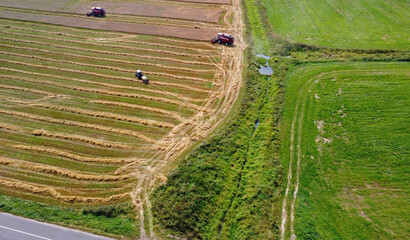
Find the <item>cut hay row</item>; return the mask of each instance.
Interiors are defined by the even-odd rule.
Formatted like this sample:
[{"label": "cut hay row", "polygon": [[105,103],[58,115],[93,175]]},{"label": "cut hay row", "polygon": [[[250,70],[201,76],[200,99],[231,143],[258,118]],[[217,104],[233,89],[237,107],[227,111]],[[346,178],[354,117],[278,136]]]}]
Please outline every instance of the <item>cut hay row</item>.
[{"label": "cut hay row", "polygon": [[[25,66],[33,67],[43,69],[49,69],[57,71],[63,71],[85,75],[104,78],[109,79],[127,81],[139,83],[141,83],[141,81],[139,81],[134,78],[123,77],[111,75],[101,74],[93,72],[77,70],[66,68],[56,67],[52,66],[48,66],[40,64],[34,64],[18,61],[2,59],[0,59],[0,62],[4,62],[18,65]],[[189,90],[191,90],[199,92],[209,92],[209,90],[199,89],[200,88],[191,87],[185,84],[177,84],[166,82],[161,82],[157,81],[155,82],[151,82],[152,85],[157,85],[171,87],[181,88]]]},{"label": "cut hay row", "polygon": [[184,118],[178,114],[174,112],[163,109],[156,108],[139,105],[126,103],[120,102],[109,101],[101,100],[95,100],[90,102],[101,104],[115,106],[124,107],[132,109],[136,109],[150,111],[163,114],[177,119],[178,120],[182,122],[186,121],[186,118]]},{"label": "cut hay row", "polygon": [[[32,72],[21,70],[16,69],[4,68],[0,67],[0,70],[4,70],[14,72],[23,73],[23,74],[39,76],[44,77],[48,77],[56,79],[68,80],[70,81],[84,83],[94,85],[98,85],[111,88],[118,89],[123,89],[139,91],[143,91],[153,93],[160,95],[170,95],[176,98],[186,101],[194,102],[197,101],[201,101],[201,99],[194,99],[182,96],[181,95],[162,90],[157,90],[146,88],[135,87],[120,85],[113,84],[101,82],[85,80],[81,79],[61,76],[57,75],[41,73]],[[0,77],[4,77],[5,78],[9,77],[9,75],[1,75],[0,73]],[[24,79],[19,79],[22,80],[28,81],[30,80]],[[40,83],[39,82],[33,79],[36,83]],[[17,76],[14,76],[14,79],[17,79]],[[51,84],[55,82],[50,83]]]},{"label": "cut hay row", "polygon": [[49,195],[60,201],[71,203],[108,203],[115,202],[129,196],[129,192],[125,193],[109,196],[111,197],[89,197],[71,196],[63,195],[58,192],[54,188],[41,186],[18,181],[11,181],[4,178],[0,178],[0,186],[8,188],[21,190],[31,192],[37,194]]},{"label": "cut hay row", "polygon": [[68,52],[54,51],[36,48],[19,46],[4,44],[0,44],[1,47],[4,47],[16,49],[23,49],[25,50],[41,52],[49,54],[58,55],[62,55],[79,58],[93,60],[114,62],[122,64],[128,64],[146,66],[150,66],[167,70],[182,71],[198,73],[204,73],[216,71],[213,69],[200,69],[180,67],[168,66],[160,64],[154,63],[134,61],[123,60],[108,58],[95,57],[84,55],[69,53]]},{"label": "cut hay row", "polygon": [[63,177],[71,178],[76,180],[95,181],[103,181],[107,182],[114,181],[120,181],[129,179],[136,176],[130,175],[132,174],[113,176],[115,175],[96,175],[86,174],[75,172],[62,168],[58,167],[50,166],[43,164],[33,163],[0,157],[0,165],[5,165],[21,169],[23,169],[50,174],[59,175]]},{"label": "cut hay row", "polygon": [[[94,100],[90,102],[96,103],[117,106],[125,107],[133,109],[138,109],[162,114],[176,119],[180,121],[185,121],[186,119],[175,112],[163,109],[147,106],[119,102],[100,100]],[[8,78],[20,80],[25,81],[31,81],[37,83],[44,83],[45,80],[38,80],[25,78],[21,78],[17,76],[13,76],[0,74],[0,77],[4,78]],[[32,101],[24,101],[17,99],[6,98],[0,97],[0,99],[15,102],[26,104],[30,104],[41,101],[47,97],[40,99]],[[30,72],[19,70],[13,71],[13,69],[5,68],[0,68],[0,70],[4,70],[16,72],[21,72],[27,74],[29,74],[33,72]],[[37,75],[47,77],[52,77],[54,75],[37,73],[33,73],[33,75]],[[47,98],[69,97],[66,95],[52,95]],[[122,88],[117,85],[107,84],[101,83],[101,85],[109,87],[117,87]],[[84,82],[93,84],[97,84],[99,82],[91,82],[84,79]],[[72,80],[71,78],[58,77],[62,79]],[[80,83],[83,81],[79,79]],[[125,89],[129,89],[126,86]],[[53,83],[51,81],[50,85]]]},{"label": "cut hay row", "polygon": [[[158,40],[164,40],[162,41],[177,43],[182,44],[186,44],[187,42],[183,40],[172,39],[161,37],[157,37]],[[209,43],[197,41],[190,41],[190,44],[197,45],[204,45],[208,47],[214,48],[218,48],[216,47],[218,46],[212,45],[208,42]]]},{"label": "cut hay row", "polygon": [[[39,60],[50,62],[69,64],[74,65],[92,68],[93,69],[104,69],[113,71],[122,72],[134,73],[136,71],[135,70],[112,67],[103,65],[99,65],[83,63],[78,62],[74,61],[62,60],[58,60],[53,58],[49,58],[41,57],[35,55],[31,55],[15,53],[10,52],[0,51],[0,54],[19,57],[36,59]],[[188,77],[171,74],[156,72],[144,71],[145,73],[150,75],[157,76],[167,77],[173,79],[202,82],[209,82],[209,79],[198,78],[194,77]]]},{"label": "cut hay row", "polygon": [[12,86],[0,84],[0,88],[14,90],[25,92],[38,94],[41,95],[51,95],[51,93],[39,90],[38,90],[27,88],[20,87],[16,86]]},{"label": "cut hay row", "polygon": [[1,100],[14,103],[21,104],[28,104],[32,102],[30,101],[24,101],[16,98],[8,97],[0,96],[0,100]]},{"label": "cut hay row", "polygon": [[77,108],[69,107],[63,107],[54,105],[46,104],[32,104],[32,106],[61,111],[72,113],[89,116],[95,117],[112,119],[121,121],[138,123],[141,124],[145,125],[149,125],[162,128],[172,128],[176,125],[168,123],[153,120],[143,119],[138,117],[121,115],[119,114],[115,114],[107,112],[101,112],[89,110],[85,110]]},{"label": "cut hay row", "polygon": [[[124,149],[127,150],[132,149],[132,147],[128,145],[119,143],[105,141],[94,139],[96,138],[91,138],[83,136],[71,134],[61,133],[52,132],[44,130],[35,130],[31,132],[32,135],[37,136],[53,138],[61,139],[66,140],[83,142],[89,144],[96,146],[110,148]],[[1,124],[0,127],[1,129]]]},{"label": "cut hay row", "polygon": [[120,158],[95,157],[86,157],[75,154],[69,152],[56,149],[52,148],[38,146],[18,145],[13,145],[12,147],[17,149],[29,151],[32,151],[40,153],[45,153],[61,157],[63,157],[77,161],[82,162],[88,162],[105,163],[122,164],[126,163],[135,162],[141,163],[146,161],[146,159],[140,159],[128,158],[124,159]]},{"label": "cut hay row", "polygon": [[[25,81],[36,83],[51,85],[77,91],[104,94],[112,96],[116,96],[134,98],[144,99],[154,101],[162,102],[172,104],[179,106],[184,106],[191,109],[195,110],[199,110],[200,106],[187,102],[173,100],[171,99],[157,97],[146,95],[139,94],[135,93],[127,93],[109,90],[96,88],[91,88],[75,86],[68,84],[64,84],[51,81],[43,80],[38,80],[25,77],[22,77],[7,75],[0,74],[0,77]],[[0,59],[0,62],[5,61],[5,60]],[[24,65],[26,63],[20,63]]]},{"label": "cut hay row", "polygon": [[71,126],[75,126],[85,128],[98,130],[107,132],[132,136],[139,138],[147,142],[151,143],[155,143],[156,141],[138,132],[134,131],[108,127],[96,124],[91,124],[74,121],[68,120],[57,119],[49,117],[42,116],[31,114],[20,112],[1,109],[0,108],[0,113],[8,115],[16,116],[33,120],[41,121],[50,123],[61,124]]},{"label": "cut hay row", "polygon": [[0,129],[10,130],[11,131],[22,132],[22,128],[21,128],[17,126],[4,123],[0,123]]},{"label": "cut hay row", "polygon": [[15,42],[20,42],[24,43],[41,45],[46,46],[71,50],[94,53],[110,55],[123,56],[134,57],[138,59],[146,59],[151,60],[168,61],[178,63],[194,65],[212,66],[216,65],[213,63],[205,62],[189,61],[166,57],[158,57],[146,55],[138,54],[134,54],[126,52],[116,52],[100,50],[82,48],[55,44],[43,42],[28,40],[19,39],[3,37],[0,37],[0,40],[5,40]]},{"label": "cut hay row", "polygon": [[[6,19],[0,19],[0,22],[3,22],[13,24],[28,25],[33,27],[38,26],[44,27],[49,29],[64,30],[64,32],[75,32],[83,34],[90,34],[94,36],[95,34],[99,34],[105,37],[107,35],[111,36],[115,36],[115,38],[135,37],[135,35],[128,34],[124,33],[113,32],[107,31],[103,31],[89,30],[80,28],[61,26],[56,26],[54,25],[37,23]],[[171,42],[186,45],[187,42],[182,40],[177,40],[172,38],[158,37],[158,36],[154,38],[157,40],[161,40],[165,42]],[[211,48],[217,48],[217,46],[212,45],[208,43],[200,41],[189,41],[190,45],[202,45]],[[204,22],[200,22],[201,25],[208,25],[213,27],[217,26],[214,24],[209,24]],[[168,22],[172,21],[176,21],[181,22],[180,20],[170,19],[163,19]],[[93,39],[98,39],[97,37]],[[107,38],[102,38],[105,39]]]},{"label": "cut hay row", "polygon": [[[169,48],[173,49],[186,50],[191,51],[198,52],[217,53],[213,50],[209,49],[201,49],[185,47],[164,44],[158,43],[149,42],[137,41],[124,40],[121,38],[113,38],[112,41],[115,42],[125,43],[130,44],[134,44],[151,46]],[[22,27],[8,26],[9,29],[14,29],[21,30],[25,32],[35,32],[48,34],[52,35],[63,36],[82,39],[95,41],[95,39],[93,38],[77,35],[60,32],[49,31],[37,29],[26,28]],[[112,39],[107,39],[107,41],[108,41]]]},{"label": "cut hay row", "polygon": [[118,48],[123,49],[127,51],[131,50],[137,52],[142,51],[154,53],[165,54],[173,55],[177,56],[186,57],[200,58],[203,56],[202,55],[177,52],[165,50],[159,50],[147,48],[142,48],[126,46],[121,45],[103,44],[72,40],[49,37],[37,35],[18,33],[14,32],[2,31],[0,29],[0,34],[12,35],[25,37],[32,38],[38,38],[45,39],[57,42],[64,42],[74,44],[85,44],[97,47],[104,47],[112,49],[113,48]]},{"label": "cut hay row", "polygon": [[[132,147],[128,145],[114,142],[105,141],[78,135],[63,133],[52,132],[44,130],[35,130],[31,132],[32,135],[37,136],[53,138],[61,139],[66,140],[83,142],[89,144],[96,146],[108,148],[114,148],[127,150],[132,149]],[[0,129],[2,126],[2,124],[0,124]],[[6,126],[5,129],[7,129]],[[12,130],[14,129],[9,129]]]}]

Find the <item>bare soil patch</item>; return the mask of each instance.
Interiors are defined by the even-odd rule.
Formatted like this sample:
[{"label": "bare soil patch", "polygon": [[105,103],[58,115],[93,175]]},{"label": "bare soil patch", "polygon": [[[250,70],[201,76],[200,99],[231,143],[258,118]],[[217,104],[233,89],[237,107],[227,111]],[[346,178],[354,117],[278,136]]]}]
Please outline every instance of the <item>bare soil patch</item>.
[{"label": "bare soil patch", "polygon": [[187,39],[207,41],[217,34],[217,30],[201,29],[191,29],[180,27],[176,27],[152,25],[125,23],[115,22],[103,20],[98,21],[85,19],[80,19],[73,17],[54,16],[25,13],[6,11],[0,11],[0,18],[3,18],[19,20],[46,23],[61,25],[75,27],[92,29],[131,33],[138,34],[146,34],[153,35],[174,37]]}]

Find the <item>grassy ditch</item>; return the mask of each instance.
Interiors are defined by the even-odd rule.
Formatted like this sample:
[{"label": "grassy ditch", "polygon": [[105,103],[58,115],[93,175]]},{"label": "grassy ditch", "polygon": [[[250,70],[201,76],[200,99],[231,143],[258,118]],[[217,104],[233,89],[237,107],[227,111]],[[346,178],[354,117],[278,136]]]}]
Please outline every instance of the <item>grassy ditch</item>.
[{"label": "grassy ditch", "polygon": [[[281,93],[278,89],[280,80],[273,76],[270,81],[259,74],[253,58],[246,74],[246,88],[239,112],[235,119],[219,134],[194,149],[180,164],[177,170],[169,176],[167,184],[159,187],[152,195],[153,213],[162,234],[172,234],[195,238],[215,239],[220,238],[226,239],[269,238],[276,234],[277,226],[272,220],[278,215],[272,210],[272,200],[278,197],[279,191],[278,186],[282,178],[282,171],[279,165],[277,151],[269,151],[273,147],[277,146],[277,132],[276,123],[279,113],[275,106],[279,98],[265,98],[265,94],[270,96]],[[258,115],[260,122],[256,132],[252,135]],[[261,224],[255,225],[255,220]],[[265,93],[268,86],[270,91]]]}]

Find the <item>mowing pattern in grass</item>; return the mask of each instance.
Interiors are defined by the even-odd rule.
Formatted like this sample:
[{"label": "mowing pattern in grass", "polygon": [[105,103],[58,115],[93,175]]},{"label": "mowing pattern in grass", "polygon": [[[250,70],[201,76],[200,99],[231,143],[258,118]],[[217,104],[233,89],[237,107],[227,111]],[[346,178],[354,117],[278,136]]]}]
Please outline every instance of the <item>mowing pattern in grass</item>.
[{"label": "mowing pattern in grass", "polygon": [[407,1],[385,0],[370,0],[350,1],[344,0],[340,1],[332,0],[308,0],[304,1],[294,0],[263,0],[265,4],[271,25],[276,33],[289,40],[310,44],[331,47],[375,49],[396,49],[407,50],[410,42],[410,37],[408,29],[410,28],[409,18],[410,6]]},{"label": "mowing pattern in grass", "polygon": [[[175,142],[180,141],[185,134],[195,132],[200,123],[205,122],[216,108],[225,107],[223,103],[214,104],[222,95],[224,84],[218,83],[221,79],[216,67],[220,64],[220,49],[208,43],[194,42],[188,47],[184,41],[158,37],[105,32],[1,19],[0,24],[0,135],[0,192],[6,192],[12,189],[16,195],[26,196],[43,195],[43,201],[52,203],[56,200],[71,203],[108,203],[128,200],[137,180],[141,178],[158,158],[166,158],[182,149],[182,145],[176,147]],[[133,76],[136,69],[141,69],[150,76],[151,82],[147,86]]]},{"label": "mowing pattern in grass", "polygon": [[409,237],[408,193],[409,189],[408,156],[409,137],[408,133],[409,99],[408,94],[410,74],[410,65],[406,63],[329,63],[325,64],[308,64],[290,72],[287,79],[287,97],[281,136],[282,142],[281,155],[283,166],[288,166],[288,183],[283,204],[282,227],[282,237],[296,236],[300,239],[405,239]]}]

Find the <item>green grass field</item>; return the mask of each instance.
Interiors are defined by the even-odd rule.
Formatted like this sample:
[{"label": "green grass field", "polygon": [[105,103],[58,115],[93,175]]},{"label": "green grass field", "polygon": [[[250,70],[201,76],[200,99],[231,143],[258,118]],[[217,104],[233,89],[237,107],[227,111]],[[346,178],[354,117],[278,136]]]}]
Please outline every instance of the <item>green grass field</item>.
[{"label": "green grass field", "polygon": [[410,43],[410,34],[408,30],[410,27],[410,5],[408,1],[402,0],[369,0],[353,1],[343,0],[339,1],[335,0],[308,0],[304,1],[292,0],[263,0],[269,20],[275,33],[289,40],[309,44],[328,47],[333,47],[365,49],[392,49],[407,50]]},{"label": "green grass field", "polygon": [[[286,102],[281,130],[281,161],[287,172],[292,167],[290,190],[292,194],[299,179],[299,190],[295,205],[295,212],[294,232],[299,239],[407,239],[410,235],[408,194],[409,170],[409,107],[410,101],[408,96],[410,71],[410,65],[406,63],[326,63],[322,64],[308,64],[296,67],[289,72],[286,79]],[[293,195],[289,193],[286,210],[290,212]],[[286,227],[292,222],[288,219]],[[290,236],[290,231],[285,236]]]}]

